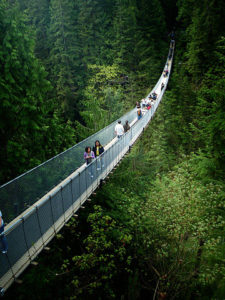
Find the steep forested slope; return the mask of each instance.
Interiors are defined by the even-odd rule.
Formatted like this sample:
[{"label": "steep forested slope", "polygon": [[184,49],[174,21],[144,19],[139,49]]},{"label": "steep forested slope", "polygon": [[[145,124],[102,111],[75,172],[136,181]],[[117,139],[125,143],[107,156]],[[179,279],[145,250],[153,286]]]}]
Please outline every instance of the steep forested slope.
[{"label": "steep forested slope", "polygon": [[224,140],[225,110],[224,86],[225,82],[223,74],[225,52],[224,51],[224,26],[223,17],[225,10],[225,5],[223,1],[203,1],[199,2],[191,1],[178,1],[179,12],[178,16],[179,24],[179,30],[177,33],[177,54],[175,62],[175,71],[171,83],[171,104],[168,109],[172,112],[169,118],[169,131],[171,131],[175,147],[180,146],[186,153],[201,151],[201,158],[203,163],[202,168],[206,168],[211,175],[221,179],[224,178],[224,163],[225,155]]}]

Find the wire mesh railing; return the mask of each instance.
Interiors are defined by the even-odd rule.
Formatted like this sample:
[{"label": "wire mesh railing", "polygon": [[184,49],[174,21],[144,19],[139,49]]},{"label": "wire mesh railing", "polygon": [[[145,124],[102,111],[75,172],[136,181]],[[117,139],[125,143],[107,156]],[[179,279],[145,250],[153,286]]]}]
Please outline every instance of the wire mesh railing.
[{"label": "wire mesh railing", "polygon": [[[84,148],[88,145],[94,145],[95,140],[100,140],[103,146],[107,144],[114,138],[114,128],[117,121],[116,121],[103,129],[58,155],[7,183],[0,187],[0,206],[4,216],[5,222],[9,223],[12,220],[24,211],[53,188],[67,177],[84,163],[83,156]],[[122,122],[128,120],[130,124],[136,117],[135,108],[121,117]]]}]

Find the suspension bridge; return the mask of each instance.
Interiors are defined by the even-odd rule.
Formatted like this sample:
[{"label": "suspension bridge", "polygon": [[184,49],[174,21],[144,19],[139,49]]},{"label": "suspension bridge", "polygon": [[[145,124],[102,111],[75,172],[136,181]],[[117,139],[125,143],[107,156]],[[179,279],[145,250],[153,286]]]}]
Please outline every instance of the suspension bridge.
[{"label": "suspension bridge", "polygon": [[[123,124],[127,119],[131,127],[119,140],[114,134],[114,129],[118,120],[109,125],[103,129],[58,155],[0,187],[0,207],[6,224],[4,233],[8,243],[8,252],[5,254],[0,253],[0,286],[5,290],[15,281],[17,281],[19,276],[36,257],[48,244],[72,216],[76,214],[77,210],[82,207],[84,203],[121,160],[142,133],[154,115],[166,89],[171,70],[175,44],[171,43],[168,57],[163,71],[167,68],[169,72],[167,77],[163,72],[155,86],[146,97],[146,100],[154,91],[158,95],[156,100],[149,110],[145,110],[141,119],[137,121],[137,112],[136,108],[130,111],[120,118]],[[84,164],[83,158],[84,148],[88,145],[93,145],[96,140],[100,140],[104,147],[105,151],[89,165]],[[161,88],[163,82],[165,88]]]}]

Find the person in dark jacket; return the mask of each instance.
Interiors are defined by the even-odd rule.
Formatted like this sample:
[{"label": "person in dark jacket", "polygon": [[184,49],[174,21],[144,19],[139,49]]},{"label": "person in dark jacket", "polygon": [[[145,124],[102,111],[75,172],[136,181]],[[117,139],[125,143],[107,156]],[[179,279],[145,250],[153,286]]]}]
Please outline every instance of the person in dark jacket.
[{"label": "person in dark jacket", "polygon": [[95,143],[95,145],[92,150],[93,150],[94,153],[96,158],[97,158],[99,157],[98,161],[97,166],[97,170],[100,170],[102,166],[103,169],[104,165],[103,158],[100,158],[99,156],[104,152],[104,148],[101,144],[99,140],[96,140]]},{"label": "person in dark jacket", "polygon": [[123,126],[124,128],[124,132],[126,133],[130,128],[130,124],[129,126],[128,119]]},{"label": "person in dark jacket", "polygon": [[99,156],[100,155],[104,152],[104,149],[102,145],[101,145],[99,140],[96,140],[95,143],[95,145],[92,150],[93,150],[93,151],[95,155],[95,157]]},{"label": "person in dark jacket", "polygon": [[157,94],[156,92],[153,92],[152,97],[153,100],[156,100],[158,95]]}]

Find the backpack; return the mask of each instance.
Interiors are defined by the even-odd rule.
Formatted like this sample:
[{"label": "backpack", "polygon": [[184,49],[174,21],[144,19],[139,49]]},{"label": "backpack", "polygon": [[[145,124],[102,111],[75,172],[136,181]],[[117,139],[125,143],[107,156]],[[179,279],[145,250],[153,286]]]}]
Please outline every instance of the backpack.
[{"label": "backpack", "polygon": [[139,108],[138,112],[138,116],[142,115],[141,114],[141,110]]}]

